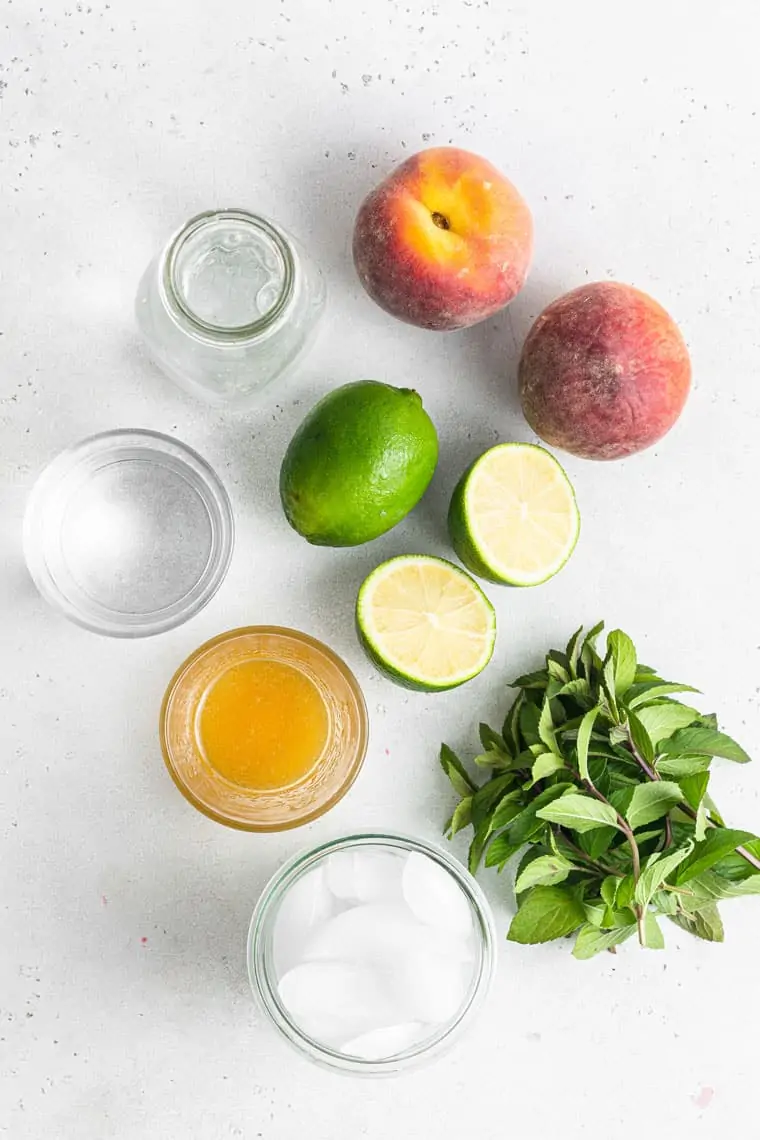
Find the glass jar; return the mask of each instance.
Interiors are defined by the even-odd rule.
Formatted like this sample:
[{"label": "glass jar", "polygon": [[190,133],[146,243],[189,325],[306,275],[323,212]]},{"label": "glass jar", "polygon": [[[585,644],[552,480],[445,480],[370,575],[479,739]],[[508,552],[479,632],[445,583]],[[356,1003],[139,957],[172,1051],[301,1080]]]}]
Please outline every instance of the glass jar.
[{"label": "glass jar", "polygon": [[[294,857],[274,875],[263,891],[251,920],[247,950],[249,976],[255,999],[267,1017],[285,1039],[303,1055],[324,1067],[361,1076],[388,1075],[426,1063],[453,1046],[471,1024],[486,999],[495,971],[495,926],[490,906],[476,881],[457,860],[431,843],[392,832],[356,834],[326,843]],[[395,853],[405,858],[422,856],[433,862],[462,894],[471,915],[475,954],[463,999],[454,1013],[418,1042],[390,1055],[372,1059],[350,1054],[308,1035],[286,1008],[279,993],[277,955],[283,943],[276,940],[277,923],[286,900],[295,901],[290,892],[334,857],[345,858],[341,853],[356,853],[359,849]],[[322,919],[317,902],[310,896],[304,912],[302,893],[298,900],[298,913],[306,913],[309,920]],[[290,931],[293,913],[291,908],[285,945],[292,948],[294,935]],[[435,890],[430,902],[435,905]],[[343,942],[347,956],[351,952]]]},{"label": "glass jar", "polygon": [[[200,646],[178,669],[165,694],[160,715],[160,742],[167,768],[178,789],[193,806],[216,821],[238,829],[256,832],[278,831],[300,826],[324,814],[346,794],[361,769],[368,743],[368,720],[365,702],[357,681],[343,661],[324,644],[298,631],[279,627],[257,626],[228,631]],[[210,692],[224,675],[255,661],[279,663],[297,671],[316,690],[325,714],[326,734],[316,761],[300,780],[285,786],[255,787],[230,778],[210,764],[202,737],[201,714]],[[298,726],[288,708],[281,711],[286,733],[296,734]]]},{"label": "glass jar", "polygon": [[24,522],[24,551],[28,569],[43,598],[71,620],[96,633],[129,639],[156,634],[176,627],[199,612],[215,594],[227,573],[233,551],[234,525],[231,504],[220,479],[202,457],[177,439],[149,430],[118,429],[86,439],[55,457],[36,481],[27,504]]},{"label": "glass jar", "polygon": [[185,389],[214,405],[241,406],[251,402],[264,387],[286,371],[306,349],[324,306],[325,290],[322,275],[296,240],[268,220],[239,208],[200,213],[178,230],[145,271],[136,298],[136,321],[155,363]]}]

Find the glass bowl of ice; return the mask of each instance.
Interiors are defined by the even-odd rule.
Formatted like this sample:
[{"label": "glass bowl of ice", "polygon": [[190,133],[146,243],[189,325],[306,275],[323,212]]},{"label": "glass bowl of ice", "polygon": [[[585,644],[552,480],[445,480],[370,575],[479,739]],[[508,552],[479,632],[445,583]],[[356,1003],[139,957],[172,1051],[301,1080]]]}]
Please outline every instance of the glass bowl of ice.
[{"label": "glass bowl of ice", "polygon": [[396,833],[364,833],[329,842],[295,857],[277,872],[262,894],[251,921],[248,943],[248,970],[255,997],[276,1028],[298,1051],[326,1067],[360,1075],[393,1074],[425,1062],[452,1046],[472,1020],[487,995],[495,964],[493,918],[487,900],[473,878],[456,860],[432,844]]}]

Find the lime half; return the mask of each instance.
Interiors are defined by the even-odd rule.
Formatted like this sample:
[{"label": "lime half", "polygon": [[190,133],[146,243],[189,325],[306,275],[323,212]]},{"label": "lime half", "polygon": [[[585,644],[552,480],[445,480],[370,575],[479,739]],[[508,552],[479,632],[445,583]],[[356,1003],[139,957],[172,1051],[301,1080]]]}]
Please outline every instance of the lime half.
[{"label": "lime half", "polygon": [[361,642],[370,659],[392,679],[406,687],[426,691],[444,691],[462,684],[478,675],[492,658],[496,635],[496,620],[493,607],[480,588],[469,575],[446,560],[426,555],[407,555],[392,559],[378,566],[367,578],[359,591],[356,614],[357,628]]},{"label": "lime half", "polygon": [[559,571],[573,552],[580,531],[580,518],[573,488],[563,469],[554,457],[542,447],[523,443],[507,443],[491,448],[475,461],[465,473],[454,491],[448,517],[450,535],[457,555],[472,572],[490,581],[517,586],[531,586],[544,582]]}]

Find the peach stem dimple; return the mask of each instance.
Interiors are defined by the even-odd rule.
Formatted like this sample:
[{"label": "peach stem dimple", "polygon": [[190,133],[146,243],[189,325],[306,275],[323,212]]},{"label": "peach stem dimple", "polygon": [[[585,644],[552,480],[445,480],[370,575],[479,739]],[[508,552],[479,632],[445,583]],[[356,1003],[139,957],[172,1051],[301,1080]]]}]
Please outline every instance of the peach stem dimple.
[{"label": "peach stem dimple", "polygon": [[435,225],[444,230],[450,230],[450,223],[447,217],[438,211],[432,212],[432,219]]}]

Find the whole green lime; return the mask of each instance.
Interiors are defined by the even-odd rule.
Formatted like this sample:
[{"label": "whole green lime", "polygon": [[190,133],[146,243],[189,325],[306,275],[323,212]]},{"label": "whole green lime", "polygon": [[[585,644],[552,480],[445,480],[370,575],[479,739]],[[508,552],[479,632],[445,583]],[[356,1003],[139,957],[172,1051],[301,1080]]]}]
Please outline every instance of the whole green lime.
[{"label": "whole green lime", "polygon": [[417,392],[373,381],[360,381],[335,389],[314,407],[298,429],[285,454],[280,473],[280,491],[283,508],[290,525],[313,545],[352,546],[368,542],[394,527],[417,504],[431,481],[438,460],[438,436]]}]

